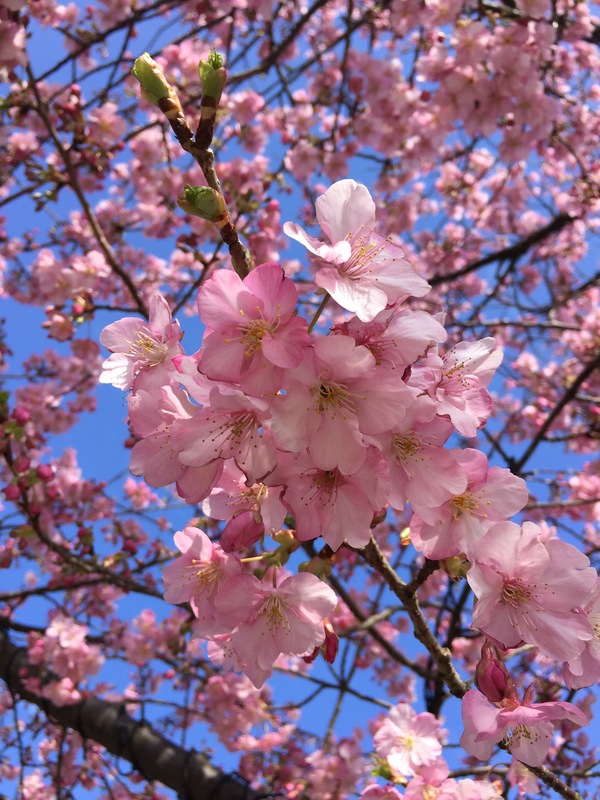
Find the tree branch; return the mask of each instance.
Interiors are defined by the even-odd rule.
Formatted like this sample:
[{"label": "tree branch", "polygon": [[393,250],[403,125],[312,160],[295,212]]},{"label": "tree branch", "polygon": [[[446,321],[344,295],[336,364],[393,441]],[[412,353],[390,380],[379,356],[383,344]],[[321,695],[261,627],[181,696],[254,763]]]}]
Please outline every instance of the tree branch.
[{"label": "tree branch", "polygon": [[545,226],[533,232],[528,236],[512,245],[487,255],[451,273],[443,275],[435,275],[427,279],[432,286],[434,286],[449,282],[495,262],[514,261],[519,258],[535,245],[543,241],[548,237],[559,232],[578,219],[564,213],[559,214]]},{"label": "tree branch", "polygon": [[135,720],[126,712],[124,704],[90,696],[75,704],[59,706],[27,689],[23,682],[23,678],[41,676],[41,669],[29,662],[26,649],[13,645],[5,631],[0,631],[0,677],[12,693],[37,706],[53,721],[77,732],[85,739],[91,739],[104,747],[111,753],[127,761],[150,782],[157,781],[177,792],[183,800],[257,800],[276,796],[271,793],[258,793],[251,789],[244,780],[216,769],[204,754],[183,748],[164,737],[147,722]]}]

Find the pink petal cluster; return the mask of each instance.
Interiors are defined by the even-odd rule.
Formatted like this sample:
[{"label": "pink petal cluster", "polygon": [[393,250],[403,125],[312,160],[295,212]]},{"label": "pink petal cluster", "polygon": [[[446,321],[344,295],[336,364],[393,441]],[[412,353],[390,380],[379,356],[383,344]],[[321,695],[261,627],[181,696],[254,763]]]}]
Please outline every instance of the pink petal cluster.
[{"label": "pink petal cluster", "polygon": [[376,233],[376,207],[366,187],[351,180],[340,180],[316,200],[316,220],[331,244],[323,243],[309,235],[297,224],[288,222],[283,225],[284,232],[301,243],[309,250],[311,260],[318,268],[314,278],[316,285],[327,291],[336,302],[364,322],[369,322],[388,306],[393,306],[407,296],[422,296],[429,291],[429,285],[414,270],[404,256],[404,251],[397,245]]},{"label": "pink petal cluster", "polygon": [[455,462],[449,466],[450,475],[466,477],[466,486],[462,492],[455,494],[440,506],[422,505],[414,500],[411,504],[415,512],[410,523],[413,540],[428,558],[434,559],[452,556],[462,553],[470,556],[477,541],[497,522],[504,520],[520,511],[527,501],[528,491],[524,480],[513,475],[508,469],[489,467],[487,457],[478,450],[468,448],[464,450],[454,450],[447,454]]},{"label": "pink petal cluster", "polygon": [[586,642],[592,640],[594,634],[588,619],[576,611],[597,584],[597,575],[588,558],[573,546],[556,539],[545,542],[540,539],[541,529],[528,521],[521,526],[509,522],[495,524],[473,548],[474,563],[466,576],[477,598],[472,624],[504,648],[510,648],[525,643],[533,644],[549,657],[561,662],[569,661],[584,650]]},{"label": "pink petal cluster", "polygon": [[[335,593],[311,571],[290,576],[284,566],[299,544],[321,537],[331,550],[366,547],[390,505],[401,513],[411,504],[410,543],[428,559],[468,558],[468,580],[477,598],[472,625],[504,649],[527,643],[563,664],[569,685],[582,686],[596,679],[600,671],[594,626],[598,611],[596,572],[576,549],[555,539],[546,540],[534,523],[514,524],[506,520],[521,510],[529,497],[523,480],[494,465],[479,450],[446,446],[453,434],[472,439],[491,415],[490,381],[503,356],[493,339],[458,343],[446,350],[442,317],[401,306],[407,296],[422,297],[429,287],[405,259],[400,247],[376,233],[376,208],[365,186],[342,179],[317,200],[317,220],[327,241],[317,240],[289,222],[284,231],[308,247],[318,288],[355,316],[336,319],[329,333],[311,333],[324,304],[310,324],[298,311],[298,290],[276,262],[265,262],[243,278],[221,269],[198,290],[197,307],[206,332],[199,352],[190,356],[183,353],[179,328],[161,296],[152,301],[149,321],[123,320],[106,328],[102,340],[113,353],[104,364],[102,380],[132,390],[128,403],[134,442],[130,469],[154,487],[175,485],[181,496],[224,524],[219,543],[191,526],[175,535],[180,556],[164,570],[167,601],[189,604],[195,617],[194,634],[208,641],[208,653],[219,665],[241,670],[260,687],[281,659],[304,658],[306,667],[320,651],[333,661],[338,637],[328,617],[336,607]],[[399,775],[424,776],[440,756],[442,735],[437,720],[400,703],[375,734],[375,750]],[[505,703],[489,730],[475,730],[466,702],[468,726],[465,741],[476,755],[503,737],[512,683],[499,666],[487,663],[481,679],[494,702]],[[544,712],[570,718],[574,715],[559,704]],[[526,718],[533,707],[525,703],[509,710]],[[460,796],[462,784],[451,785],[447,792]],[[276,549],[268,551],[267,536],[275,536]],[[308,567],[322,573],[314,558]]]},{"label": "pink petal cluster", "polygon": [[407,703],[400,703],[390,709],[388,715],[374,736],[374,747],[378,756],[386,760],[392,769],[399,774],[409,776],[416,774],[421,768],[433,764],[441,754],[443,732],[437,719],[429,712],[416,713]]},{"label": "pink petal cluster", "polygon": [[244,571],[242,564],[236,555],[226,553],[219,544],[212,542],[204,532],[196,528],[189,527],[175,534],[175,543],[182,555],[169,564],[164,570],[165,598],[168,602],[178,603],[189,602],[196,619],[194,626],[195,635],[211,639],[229,649],[237,667],[247,675],[256,687],[260,687],[271,673],[273,665],[280,655],[304,656],[311,653],[325,641],[324,619],[335,610],[337,599],[335,593],[314,575],[306,572],[291,576],[271,585]]},{"label": "pink petal cluster", "polygon": [[489,761],[496,743],[503,742],[514,757],[530,766],[541,766],[552,743],[555,720],[567,720],[579,726],[587,725],[587,717],[576,705],[562,701],[554,701],[539,703],[531,703],[531,692],[526,692],[522,703],[513,698],[495,706],[490,704],[484,695],[475,690],[469,690],[462,699],[462,711],[464,731],[461,737],[461,746],[470,754],[482,761]]},{"label": "pink petal cluster", "polygon": [[170,309],[162,296],[157,294],[151,298],[148,321],[135,318],[126,318],[110,324],[102,332],[100,338],[103,345],[113,353],[103,363],[103,370],[99,379],[101,383],[109,383],[124,390],[143,386],[145,389],[159,387],[168,381],[168,373],[173,370],[172,359],[184,353],[180,344],[181,334],[178,322],[172,320]]},{"label": "pink petal cluster", "polygon": [[243,281],[233,272],[219,271],[208,280],[198,295],[198,310],[201,319],[207,327],[207,334],[201,347],[200,368],[210,379],[237,383],[244,392],[253,395],[276,393],[281,385],[285,369],[297,366],[303,355],[303,350],[309,343],[306,320],[295,315],[297,292],[293,282],[284,276],[282,268],[277,263],[265,263],[253,270]]}]

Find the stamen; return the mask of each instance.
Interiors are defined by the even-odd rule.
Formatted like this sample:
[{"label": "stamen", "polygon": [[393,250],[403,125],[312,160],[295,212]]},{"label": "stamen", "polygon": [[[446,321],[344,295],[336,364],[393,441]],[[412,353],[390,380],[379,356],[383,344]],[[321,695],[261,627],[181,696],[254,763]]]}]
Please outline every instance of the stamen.
[{"label": "stamen", "polygon": [[480,507],[476,499],[471,493],[467,491],[461,495],[454,497],[450,502],[453,516],[456,521],[464,514],[468,514],[472,519],[475,513]]},{"label": "stamen", "polygon": [[315,397],[315,408],[319,413],[328,412],[332,412],[333,419],[338,411],[354,414],[357,414],[357,409],[351,398],[351,394],[346,384],[324,381],[312,387],[310,391]]},{"label": "stamen", "polygon": [[412,431],[401,433],[395,435],[392,441],[392,450],[396,461],[401,467],[403,461],[409,458],[416,456],[421,450],[421,438],[418,433]]},{"label": "stamen", "polygon": [[129,343],[129,350],[131,355],[137,356],[144,360],[151,366],[155,366],[163,361],[168,349],[166,344],[158,342],[154,337],[151,332],[140,329],[137,334],[136,339]]},{"label": "stamen", "polygon": [[532,593],[530,588],[523,585],[517,581],[508,581],[503,585],[502,592],[502,602],[508,603],[515,608],[517,608],[530,600]]},{"label": "stamen", "polygon": [[292,630],[283,604],[278,596],[270,596],[266,601],[259,613],[259,615],[266,617],[270,628],[273,634],[283,626],[287,631]]},{"label": "stamen", "polygon": [[258,349],[260,349],[262,340],[265,334],[274,332],[276,325],[270,324],[263,319],[255,319],[244,325],[238,326],[242,333],[242,339],[246,348],[244,354],[245,358],[251,358]]}]

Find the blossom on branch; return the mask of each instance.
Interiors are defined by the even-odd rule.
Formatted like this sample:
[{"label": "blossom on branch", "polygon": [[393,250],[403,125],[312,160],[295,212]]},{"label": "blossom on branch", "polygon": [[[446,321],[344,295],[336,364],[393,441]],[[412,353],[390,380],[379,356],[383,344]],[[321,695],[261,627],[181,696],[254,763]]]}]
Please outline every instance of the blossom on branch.
[{"label": "blossom on branch", "polygon": [[473,548],[473,564],[466,576],[477,598],[472,624],[504,648],[516,647],[524,642],[535,645],[547,656],[563,663],[578,655],[593,636],[593,630],[588,620],[574,609],[584,602],[597,581],[597,575],[588,558],[573,546],[556,539],[544,543],[540,538],[541,530],[535,523],[525,522],[522,527],[512,522],[500,522],[492,527]]},{"label": "blossom on branch", "polygon": [[168,374],[174,370],[171,359],[184,353],[180,343],[182,336],[178,322],[172,320],[171,312],[164,298],[156,293],[150,301],[148,321],[133,317],[121,319],[105,327],[100,336],[100,342],[113,353],[102,363],[103,370],[99,379],[101,383],[109,383],[124,390],[142,385],[147,389],[160,386],[168,381]]},{"label": "blossom on branch", "polygon": [[465,729],[460,741],[462,747],[470,754],[482,761],[489,761],[495,745],[502,741],[514,757],[530,766],[541,766],[551,746],[555,720],[567,720],[579,726],[587,725],[587,716],[573,704],[562,701],[554,701],[542,703],[531,703],[531,690],[526,691],[523,701],[519,702],[517,697],[508,699],[499,705],[493,705],[477,690],[469,690],[462,699],[462,716]]},{"label": "blossom on branch", "polygon": [[439,721],[429,712],[416,713],[407,703],[400,703],[390,709],[388,716],[376,733],[373,740],[376,753],[382,758],[386,759],[392,769],[401,775],[411,776],[417,773],[421,767],[432,765],[441,754],[443,733]]},{"label": "blossom on branch", "polygon": [[306,320],[295,314],[297,299],[296,287],[290,279],[286,278],[280,265],[266,262],[255,269],[242,281],[234,272],[223,270],[216,272],[199,290],[197,302],[200,317],[207,327],[207,334],[202,345],[199,369],[211,379],[239,384],[244,392],[258,396],[276,393],[281,386],[285,369],[297,366],[302,359],[303,349],[310,344]]},{"label": "blossom on branch", "polygon": [[388,306],[396,305],[408,296],[422,297],[430,290],[429,284],[417,274],[405,257],[402,248],[376,233],[376,207],[367,188],[350,179],[337,181],[316,201],[316,220],[331,244],[325,243],[308,235],[298,224],[287,222],[282,226],[285,233],[305,246],[311,254],[310,259],[318,268],[314,279],[317,286],[327,291],[338,304],[355,314],[364,322],[370,321]]},{"label": "blossom on branch", "polygon": [[227,581],[216,601],[217,616],[220,622],[229,626],[233,631],[230,642],[239,660],[243,670],[257,687],[261,686],[270,673],[274,663],[281,654],[301,656],[311,653],[325,641],[324,619],[332,613],[338,603],[334,591],[312,574],[304,572],[286,578],[276,586],[261,581],[251,574],[240,574]]}]

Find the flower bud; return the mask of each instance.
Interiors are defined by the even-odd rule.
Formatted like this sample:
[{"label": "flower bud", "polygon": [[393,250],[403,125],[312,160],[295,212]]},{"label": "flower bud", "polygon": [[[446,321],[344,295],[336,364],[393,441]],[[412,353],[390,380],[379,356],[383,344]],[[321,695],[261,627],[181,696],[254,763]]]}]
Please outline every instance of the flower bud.
[{"label": "flower bud", "polygon": [[198,70],[202,89],[202,116],[205,117],[205,109],[212,109],[212,115],[214,116],[218,107],[223,90],[225,86],[227,75],[225,68],[223,66],[223,58],[215,51],[210,53],[207,61],[200,61]]},{"label": "flower bud", "polygon": [[226,222],[229,217],[228,210],[224,198],[220,193],[209,187],[205,186],[191,186],[186,184],[183,191],[179,196],[177,200],[178,206],[184,211],[213,223],[217,224]]},{"label": "flower bud", "polygon": [[22,491],[20,487],[15,484],[9,484],[3,489],[6,500],[13,501],[18,500],[22,495]]},{"label": "flower bud", "polygon": [[335,632],[331,623],[326,617],[323,621],[325,634],[325,639],[323,644],[319,647],[315,647],[312,652],[303,656],[303,661],[308,664],[314,663],[319,653],[322,653],[325,660],[329,663],[334,663],[338,650],[339,638]]},{"label": "flower bud", "polygon": [[410,533],[410,528],[406,527],[399,533],[400,543],[401,547],[407,547],[411,544]]},{"label": "flower bud", "polygon": [[338,651],[339,643],[339,638],[332,624],[329,619],[325,618],[323,622],[325,633],[325,640],[323,646],[322,644],[324,659],[329,663],[334,663]]},{"label": "flower bud", "polygon": [[327,579],[331,573],[332,568],[332,564],[330,560],[321,558],[320,556],[316,555],[310,561],[302,562],[298,567],[298,572],[308,572],[323,580]]},{"label": "flower bud", "polygon": [[440,566],[453,581],[458,581],[466,577],[470,564],[464,555],[452,556],[440,560]]},{"label": "flower bud", "polygon": [[27,423],[31,418],[31,414],[24,407],[20,406],[16,406],[12,412],[12,417],[19,425],[23,425]]},{"label": "flower bud", "polygon": [[476,687],[493,703],[499,703],[514,693],[515,689],[511,678],[503,662],[499,659],[497,651],[492,643],[486,640],[482,648],[482,656],[476,667],[475,680]]},{"label": "flower bud", "polygon": [[135,60],[132,70],[133,75],[140,82],[143,97],[154,106],[159,107],[159,101],[168,97],[173,91],[167,81],[158,63],[153,60],[148,53],[145,53]]}]

